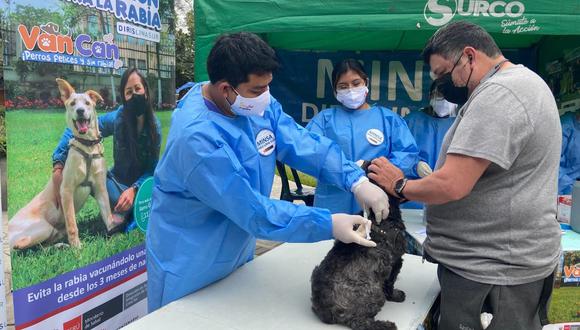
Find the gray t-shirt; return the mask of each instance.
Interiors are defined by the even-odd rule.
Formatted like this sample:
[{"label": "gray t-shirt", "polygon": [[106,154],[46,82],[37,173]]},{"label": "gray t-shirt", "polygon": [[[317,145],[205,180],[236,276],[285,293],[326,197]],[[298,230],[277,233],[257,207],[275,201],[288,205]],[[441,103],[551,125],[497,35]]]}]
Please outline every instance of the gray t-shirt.
[{"label": "gray t-shirt", "polygon": [[477,282],[501,285],[515,285],[527,283],[545,278],[555,269],[559,258],[561,233],[556,217],[557,178],[559,165],[561,144],[561,129],[556,103],[548,87],[540,77],[524,66],[516,65],[500,71],[480,83],[462,109],[444,139],[436,168],[440,168],[445,161],[447,154],[460,154],[489,160],[491,163],[468,196],[460,200],[440,205],[429,205],[426,210],[427,222],[427,237],[424,247],[428,254],[461,276]]}]

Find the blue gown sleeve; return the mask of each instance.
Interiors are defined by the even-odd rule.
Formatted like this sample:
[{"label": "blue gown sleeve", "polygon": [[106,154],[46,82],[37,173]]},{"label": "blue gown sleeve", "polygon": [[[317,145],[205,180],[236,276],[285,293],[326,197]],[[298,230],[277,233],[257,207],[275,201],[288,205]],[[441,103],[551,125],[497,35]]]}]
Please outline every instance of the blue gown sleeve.
[{"label": "blue gown sleeve", "polygon": [[118,115],[119,109],[114,111],[113,111],[100,116],[99,115],[98,121],[100,133],[102,138],[110,136],[114,134],[114,127],[115,121]]},{"label": "blue gown sleeve", "polygon": [[320,135],[325,136],[325,132],[323,122],[323,117],[322,113],[319,113],[311,119],[309,123],[307,124],[306,129],[311,132],[313,132]]},{"label": "blue gown sleeve", "polygon": [[573,125],[569,125],[567,121],[563,119],[562,124],[562,144],[560,164],[559,168],[558,183],[558,194],[562,195],[571,193],[571,188],[574,183],[574,179],[568,175],[568,172],[566,167],[567,163],[567,156],[570,151],[569,148],[570,140],[572,135]]},{"label": "blue gown sleeve", "polygon": [[350,191],[352,185],[364,175],[363,170],[359,168],[356,164],[346,158],[339,145],[326,137],[310,132],[296,123],[290,116],[283,112],[280,104],[274,100],[271,105],[274,112],[277,117],[276,137],[277,159],[288,165],[312,176],[326,183],[334,184],[345,191]]},{"label": "blue gown sleeve", "polygon": [[[53,165],[56,163],[60,163],[64,164],[67,158],[69,149],[69,141],[73,138],[73,134],[71,130],[67,127],[64,131],[58,144],[56,148],[53,152],[52,159]],[[117,115],[118,110],[114,111],[98,117],[98,123],[100,132],[102,137],[106,137],[112,135],[114,130],[114,122]]]},{"label": "blue gown sleeve", "polygon": [[405,121],[397,115],[393,117],[391,124],[391,140],[390,153],[388,156],[389,161],[402,170],[406,177],[419,178],[416,169],[419,158],[419,150],[414,138],[409,129]]},{"label": "blue gown sleeve", "polygon": [[196,198],[209,207],[222,213],[245,231],[259,238],[278,241],[295,242],[313,242],[332,238],[332,229],[331,216],[329,210],[318,208],[312,208],[279,200],[273,200],[260,194],[257,190],[253,189],[248,179],[249,175],[242,166],[229,145],[210,137],[200,137],[201,134],[192,134],[175,145],[176,148],[186,148],[173,154],[181,155],[178,159],[174,159],[185,172],[184,178],[186,186]]},{"label": "blue gown sleeve", "polygon": [[[153,159],[151,163],[147,169],[145,171],[137,180],[134,184],[138,187],[140,187],[143,182],[149,177],[153,176],[154,172],[159,160],[158,156],[157,158]],[[156,138],[157,143],[156,146],[157,154],[159,154],[160,150],[162,137],[161,124],[158,118],[156,117],[155,116],[156,124],[156,130],[157,140]]]}]

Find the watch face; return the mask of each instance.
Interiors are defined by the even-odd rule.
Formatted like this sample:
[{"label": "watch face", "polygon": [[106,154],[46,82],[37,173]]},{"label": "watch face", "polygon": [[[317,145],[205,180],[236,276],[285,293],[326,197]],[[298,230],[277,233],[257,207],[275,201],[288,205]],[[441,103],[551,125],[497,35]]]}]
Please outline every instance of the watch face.
[{"label": "watch face", "polygon": [[395,191],[399,194],[404,187],[405,179],[403,178],[404,179],[399,179],[395,184]]}]

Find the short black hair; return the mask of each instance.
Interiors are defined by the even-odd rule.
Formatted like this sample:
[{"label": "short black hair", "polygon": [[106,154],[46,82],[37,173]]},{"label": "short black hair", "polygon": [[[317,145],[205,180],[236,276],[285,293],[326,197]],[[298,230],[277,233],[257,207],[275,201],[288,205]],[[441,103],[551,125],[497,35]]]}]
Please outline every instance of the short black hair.
[{"label": "short black hair", "polygon": [[207,70],[211,83],[214,84],[219,81],[224,80],[236,87],[241,83],[248,82],[250,74],[254,74],[261,75],[273,72],[280,67],[274,51],[268,44],[255,34],[246,32],[238,32],[240,33],[227,34],[221,35],[216,41],[209,54],[207,61]]},{"label": "short black hair", "polygon": [[484,53],[489,57],[494,58],[502,54],[496,43],[489,33],[479,26],[475,24],[465,21],[456,21],[440,28],[431,36],[423,50],[422,55],[425,62],[429,63],[431,56],[436,54],[441,56],[448,60],[454,60],[457,56],[465,47],[470,46]]},{"label": "short black hair", "polygon": [[433,80],[430,86],[429,93],[429,99],[433,98],[433,96],[438,95],[436,96],[441,96],[443,95],[441,91],[441,82],[438,80]]},{"label": "short black hair", "polygon": [[368,75],[359,61],[354,59],[350,58],[342,61],[336,64],[333,69],[332,76],[332,81],[334,90],[336,91],[336,86],[341,76],[350,70],[354,71],[358,74],[364,79],[366,80],[368,79]]}]

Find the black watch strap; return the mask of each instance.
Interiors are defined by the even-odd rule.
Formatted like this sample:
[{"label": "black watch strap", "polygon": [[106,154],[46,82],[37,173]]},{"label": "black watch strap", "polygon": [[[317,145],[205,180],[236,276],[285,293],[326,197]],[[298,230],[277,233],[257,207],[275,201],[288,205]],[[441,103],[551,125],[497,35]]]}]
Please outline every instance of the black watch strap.
[{"label": "black watch strap", "polygon": [[404,189],[408,180],[406,179],[408,178],[400,178],[395,184],[395,191],[401,200],[402,199],[407,200],[407,199],[403,192]]}]

